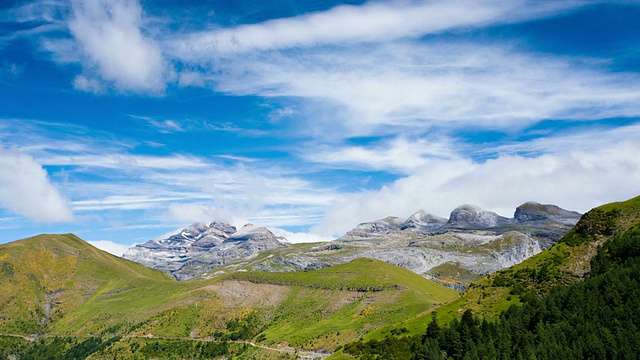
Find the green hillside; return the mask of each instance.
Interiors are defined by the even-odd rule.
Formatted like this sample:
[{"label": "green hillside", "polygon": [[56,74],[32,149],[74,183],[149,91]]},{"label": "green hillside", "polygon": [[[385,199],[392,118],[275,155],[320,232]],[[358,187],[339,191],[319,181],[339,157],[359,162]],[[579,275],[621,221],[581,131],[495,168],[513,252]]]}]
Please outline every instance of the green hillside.
[{"label": "green hillside", "polygon": [[[588,340],[604,352],[601,358],[611,358],[611,354],[617,354],[614,350],[605,348],[618,341],[628,345],[624,334],[638,334],[634,329],[640,321],[635,308],[638,304],[630,302],[637,294],[638,268],[636,263],[628,263],[640,255],[640,196],[626,201],[604,205],[587,212],[574,228],[552,247],[512,267],[487,276],[473,285],[457,299],[437,309],[434,317],[415,319],[427,327],[426,323],[450,326],[432,333],[431,340],[424,340],[430,336],[405,337],[403,341],[389,336],[355,343],[348,346],[352,354],[382,359],[392,355],[399,359],[422,358],[437,359],[456,350],[455,358],[485,356],[529,357],[542,355],[538,352],[549,350],[532,341],[534,337],[513,339],[507,334],[516,331],[527,332],[536,327],[541,318],[531,318],[531,312],[539,311],[541,298],[543,315],[555,321],[585,324],[578,331],[588,332],[593,336],[605,336],[610,345]],[[478,332],[475,343],[458,348],[451,341],[461,332]],[[557,356],[556,349],[562,349],[572,326],[562,323],[564,335],[555,340],[545,341]],[[513,346],[514,354],[498,347],[498,341],[518,343]],[[563,357],[583,358],[586,348],[576,348],[572,354],[565,353]],[[621,321],[633,321],[631,325],[618,326],[621,323],[606,324],[622,313]],[[610,320],[596,319],[588,314],[604,312]],[[569,318],[565,317],[578,312],[583,306],[589,309],[586,313]],[[468,314],[474,314],[494,325],[485,325]],[[425,346],[419,356],[414,350],[419,341]],[[594,333],[593,329],[611,325],[617,326],[612,328]],[[520,324],[531,321],[527,329],[515,330]],[[560,331],[555,325],[544,329],[550,333]],[[619,351],[634,354],[635,350],[624,348]],[[574,339],[575,343],[587,347],[592,346]],[[612,315],[611,308],[625,306],[617,311]],[[488,343],[495,344],[490,348],[483,348]],[[576,301],[569,301],[574,296]],[[480,346],[472,351],[473,346]]]},{"label": "green hillside", "polygon": [[[23,343],[23,358],[47,357],[47,350],[68,355],[82,353],[86,356],[130,358],[140,355],[172,356],[167,348],[182,348],[204,354],[220,352],[222,348],[203,343],[225,344],[227,352],[241,358],[279,358],[293,356],[294,351],[333,351],[382,327],[399,327],[409,319],[421,316],[439,305],[458,297],[457,293],[404,269],[377,260],[363,259],[321,270],[290,273],[235,272],[211,279],[177,282],[164,273],[111,255],[92,246],[73,235],[62,235],[42,235],[0,246],[0,349],[15,349],[15,343]],[[258,342],[262,348],[248,345],[242,341]],[[30,344],[20,337],[39,339]]]},{"label": "green hillside", "polygon": [[477,314],[489,318],[494,317],[511,306],[521,304],[534,296],[538,297],[549,293],[557,285],[566,286],[581,281],[590,271],[590,263],[598,248],[617,234],[625,231],[640,222],[640,196],[626,201],[607,204],[595,208],[584,214],[574,228],[552,247],[512,267],[492,274],[476,282],[458,299],[438,310],[438,315],[444,323],[460,317],[464,310],[471,309]]},{"label": "green hillside", "polygon": [[8,244],[0,245],[0,285],[2,289],[0,296],[0,333],[7,333],[24,335],[48,331],[77,308],[88,301],[127,289],[138,292],[148,287],[176,283],[170,277],[163,273],[109,254],[94,247],[71,234],[65,235],[42,235]]}]

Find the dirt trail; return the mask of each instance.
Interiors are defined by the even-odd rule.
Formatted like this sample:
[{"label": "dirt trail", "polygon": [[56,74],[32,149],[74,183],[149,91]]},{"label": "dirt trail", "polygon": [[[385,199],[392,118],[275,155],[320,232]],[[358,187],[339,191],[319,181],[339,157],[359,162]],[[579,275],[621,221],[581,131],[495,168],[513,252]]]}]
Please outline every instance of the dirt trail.
[{"label": "dirt trail", "polygon": [[[286,347],[278,348],[260,344],[249,341],[243,341],[240,340],[236,341],[227,341],[233,343],[246,344],[258,348],[282,353],[297,354],[300,360],[324,360],[332,354],[330,353],[319,352],[299,349],[291,347]],[[193,338],[187,337],[174,337],[147,335],[141,335],[130,334],[122,336],[125,338],[150,338],[164,340],[176,340],[195,341],[206,342],[217,341],[210,339]],[[22,338],[31,342],[41,337],[53,337],[58,335],[44,334],[39,336],[34,334],[30,335],[6,334],[0,334],[2,336]],[[101,338],[105,336],[83,335],[77,335],[73,336],[65,336],[72,338]]]}]

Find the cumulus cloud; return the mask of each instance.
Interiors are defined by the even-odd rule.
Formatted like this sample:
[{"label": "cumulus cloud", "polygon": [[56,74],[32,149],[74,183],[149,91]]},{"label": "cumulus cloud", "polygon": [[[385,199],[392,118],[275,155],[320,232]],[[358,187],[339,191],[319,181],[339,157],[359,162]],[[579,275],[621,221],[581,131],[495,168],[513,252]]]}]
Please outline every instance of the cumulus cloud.
[{"label": "cumulus cloud", "polygon": [[57,222],[72,222],[74,218],[65,198],[51,183],[47,173],[35,159],[28,155],[0,147],[0,165],[3,170],[0,174],[0,207],[27,218],[34,222],[50,223]]},{"label": "cumulus cloud", "polygon": [[[163,58],[160,46],[152,39],[148,37],[141,31],[142,19],[142,9],[137,0],[108,0],[86,1],[76,0],[72,2],[73,18],[68,22],[68,26],[84,55],[83,63],[85,72],[99,77],[106,82],[114,84],[119,90],[143,93],[162,93],[165,88],[168,69]],[[87,80],[93,76],[82,75],[73,82],[77,89],[93,91],[96,87]]]},{"label": "cumulus cloud", "polygon": [[[471,203],[506,216],[512,216],[515,207],[527,201],[556,204],[567,209],[584,212],[595,206],[608,202],[624,200],[638,195],[637,185],[640,181],[640,160],[636,155],[640,150],[640,142],[630,137],[622,142],[588,149],[580,148],[576,149],[566,148],[534,157],[514,155],[505,155],[482,162],[464,158],[449,160],[430,160],[418,171],[378,190],[349,196],[329,209],[322,223],[312,230],[317,233],[337,235],[345,232],[359,222],[373,220],[392,215],[405,217],[420,209],[445,217],[456,207],[464,203]],[[560,144],[563,139],[556,139]]]}]

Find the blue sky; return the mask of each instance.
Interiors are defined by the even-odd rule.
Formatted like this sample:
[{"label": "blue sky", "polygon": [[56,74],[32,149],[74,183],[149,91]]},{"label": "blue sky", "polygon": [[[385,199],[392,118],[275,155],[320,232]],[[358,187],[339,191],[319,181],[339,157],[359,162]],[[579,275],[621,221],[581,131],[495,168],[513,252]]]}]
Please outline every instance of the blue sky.
[{"label": "blue sky", "polygon": [[197,221],[225,219],[239,227],[248,222],[266,226],[294,241],[329,240],[362,222],[393,215],[405,217],[420,209],[445,217],[457,206],[467,202],[509,217],[521,202],[536,201],[583,212],[602,203],[627,199],[640,192],[640,1],[423,1],[415,0],[361,1],[235,1],[40,0],[3,2],[0,6],[0,165],[0,243],[46,232],[75,234],[111,249],[145,241]]}]

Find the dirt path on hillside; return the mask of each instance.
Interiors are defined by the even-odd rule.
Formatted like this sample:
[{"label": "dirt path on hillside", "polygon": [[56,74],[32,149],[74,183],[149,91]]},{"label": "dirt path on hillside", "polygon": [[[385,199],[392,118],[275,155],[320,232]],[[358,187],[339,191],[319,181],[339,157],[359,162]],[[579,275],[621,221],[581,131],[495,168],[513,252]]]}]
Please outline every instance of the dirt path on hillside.
[{"label": "dirt path on hillside", "polygon": [[[280,347],[280,348],[259,344],[249,341],[239,341],[226,341],[232,343],[245,344],[254,347],[276,352],[292,354],[297,354],[300,360],[324,360],[333,354],[329,353],[319,352],[299,349],[291,347]],[[218,340],[183,337],[172,337],[148,335],[140,335],[131,334],[122,336],[124,338],[147,338],[163,340],[180,340],[189,341],[212,342]],[[36,335],[0,334],[1,336],[21,338],[30,342],[42,337],[46,338],[60,336],[50,334]],[[73,336],[64,336],[71,338],[102,338],[106,336],[82,335],[77,335]]]}]

